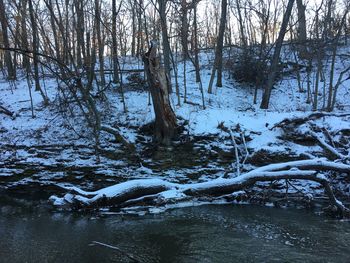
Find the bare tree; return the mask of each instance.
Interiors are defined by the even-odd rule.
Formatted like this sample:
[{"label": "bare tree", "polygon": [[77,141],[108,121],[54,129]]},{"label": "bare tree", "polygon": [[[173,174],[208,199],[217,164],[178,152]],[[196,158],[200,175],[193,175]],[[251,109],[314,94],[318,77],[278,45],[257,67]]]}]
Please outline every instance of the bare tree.
[{"label": "bare tree", "polygon": [[100,0],[96,0],[94,1],[95,5],[95,19],[96,17],[95,24],[96,31],[98,46],[98,51],[99,65],[99,69],[101,85],[104,87],[106,84],[104,69],[104,45],[102,37],[101,28],[101,19]]},{"label": "bare tree", "polygon": [[171,52],[168,34],[167,21],[166,16],[167,18],[166,12],[166,8],[168,0],[157,0],[158,2],[158,9],[160,17],[161,29],[162,33],[163,53],[165,71],[169,80],[167,84],[169,93],[172,93],[171,78],[171,69],[170,52]]},{"label": "bare tree", "polygon": [[222,63],[223,51],[224,33],[226,25],[227,4],[227,0],[222,0],[221,3],[221,16],[220,20],[219,33],[217,39],[215,53],[214,65],[213,66],[210,80],[208,88],[208,93],[212,93],[212,88],[216,72],[217,72],[217,81],[216,86],[221,87],[222,87]]},{"label": "bare tree", "polygon": [[166,145],[170,145],[172,140],[176,134],[176,128],[177,126],[176,117],[171,107],[168,94],[168,90],[167,79],[165,71],[160,66],[159,59],[156,54],[157,46],[156,42],[152,40],[150,50],[145,54],[143,59],[147,76],[148,84],[151,92],[154,110],[156,118],[155,119],[155,136],[157,141],[161,143]]},{"label": "bare tree", "polygon": [[271,64],[269,71],[267,82],[265,85],[262,101],[260,107],[260,108],[264,109],[268,109],[271,95],[271,92],[275,79],[278,69],[279,60],[283,42],[284,36],[285,36],[289,20],[292,10],[294,2],[294,0],[289,0],[287,6],[286,10],[284,14],[282,23],[278,38],[277,38],[274,52]]},{"label": "bare tree", "polygon": [[303,0],[297,0],[298,18],[298,41],[299,57],[304,58],[307,54],[306,42],[307,40],[306,21],[305,11],[306,9],[306,5],[303,4]]},{"label": "bare tree", "polygon": [[[10,46],[8,34],[8,22],[7,22],[5,6],[3,0],[0,0],[0,18],[2,33],[2,38],[4,45],[5,48],[9,48]],[[7,68],[8,76],[7,76],[9,80],[15,80],[16,78],[16,70],[13,63],[11,56],[11,54],[9,50],[5,50],[4,53],[4,57],[5,63]]]},{"label": "bare tree", "polygon": [[35,90],[40,92],[41,95],[45,104],[48,104],[48,99],[42,89],[40,85],[39,66],[39,58],[37,54],[39,53],[39,43],[37,25],[35,17],[35,12],[33,6],[33,0],[28,0],[29,6],[30,18],[32,29],[32,38],[33,54],[34,74],[35,86]]}]

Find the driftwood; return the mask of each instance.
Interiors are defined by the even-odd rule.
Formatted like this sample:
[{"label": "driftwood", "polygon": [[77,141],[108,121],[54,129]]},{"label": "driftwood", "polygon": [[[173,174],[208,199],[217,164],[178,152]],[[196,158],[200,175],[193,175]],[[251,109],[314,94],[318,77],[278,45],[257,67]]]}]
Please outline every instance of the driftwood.
[{"label": "driftwood", "polygon": [[168,81],[169,81],[163,68],[160,67],[159,59],[157,56],[157,45],[155,41],[151,41],[151,46],[148,52],[143,56],[144,65],[148,83],[152,98],[155,115],[155,137],[157,141],[161,143],[166,145],[170,145],[173,138],[176,134],[177,123],[175,114],[172,108],[171,108],[168,91]]},{"label": "driftwood", "polygon": [[174,203],[179,203],[192,199],[204,197],[221,197],[238,192],[252,186],[258,182],[262,182],[280,180],[307,180],[317,182],[323,187],[332,207],[338,212],[344,216],[350,216],[350,210],[343,205],[335,196],[328,180],[320,171],[335,171],[350,174],[350,165],[339,163],[331,162],[324,159],[317,159],[313,160],[306,160],[267,165],[256,169],[236,177],[227,179],[221,178],[206,182],[191,184],[182,184],[172,183],[159,179],[148,179],[132,180],[105,188],[97,191],[89,192],[83,190],[76,187],[63,187],[68,193],[62,197],[53,196],[49,198],[53,204],[59,206],[79,209],[84,208],[92,209],[112,206],[121,208],[128,206],[133,206],[149,204],[156,205],[164,205]]}]

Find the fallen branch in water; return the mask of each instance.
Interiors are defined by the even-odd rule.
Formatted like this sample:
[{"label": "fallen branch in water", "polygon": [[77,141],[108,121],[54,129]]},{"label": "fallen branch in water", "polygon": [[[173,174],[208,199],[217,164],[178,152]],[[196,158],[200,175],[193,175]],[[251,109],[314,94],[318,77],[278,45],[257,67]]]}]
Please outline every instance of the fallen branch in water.
[{"label": "fallen branch in water", "polygon": [[168,203],[179,202],[196,197],[218,197],[240,191],[252,186],[258,182],[262,182],[280,180],[307,180],[316,182],[323,186],[331,204],[337,211],[343,215],[350,216],[350,210],[343,205],[335,196],[328,180],[325,176],[319,173],[319,171],[336,171],[350,174],[350,165],[339,163],[331,162],[324,159],[315,159],[273,164],[261,167],[234,178],[227,179],[221,178],[206,182],[190,184],[182,184],[172,183],[159,179],[143,179],[133,180],[114,185],[97,191],[88,192],[76,187],[63,187],[70,192],[61,198],[54,196],[50,197],[50,201],[55,205],[60,206],[68,205],[69,207],[78,209],[83,208],[89,208],[91,209],[110,206],[125,207],[129,205],[135,206],[144,204],[145,200],[155,205],[163,205]]},{"label": "fallen branch in water", "polygon": [[97,245],[99,245],[105,247],[113,249],[124,255],[130,259],[133,261],[131,262],[136,262],[141,263],[141,261],[137,259],[132,255],[124,251],[118,247],[107,244],[100,242],[96,241],[92,241],[90,245],[89,243],[90,246]]}]

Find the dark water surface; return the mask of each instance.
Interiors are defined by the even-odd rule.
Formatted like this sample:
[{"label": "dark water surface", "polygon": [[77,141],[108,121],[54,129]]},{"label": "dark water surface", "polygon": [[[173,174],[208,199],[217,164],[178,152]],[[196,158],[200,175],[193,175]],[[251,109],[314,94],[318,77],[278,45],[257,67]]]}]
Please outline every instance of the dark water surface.
[{"label": "dark water surface", "polygon": [[[25,210],[9,205],[2,205],[0,217],[0,262],[133,262],[128,256],[137,258],[139,262],[300,262],[350,262],[350,222],[334,220],[303,210],[248,206],[205,206],[176,209],[161,214],[140,216],[102,215],[95,216],[53,212],[49,212],[45,209],[35,209]],[[97,241],[118,247],[123,253],[116,250],[98,245],[91,246],[92,241]]]}]

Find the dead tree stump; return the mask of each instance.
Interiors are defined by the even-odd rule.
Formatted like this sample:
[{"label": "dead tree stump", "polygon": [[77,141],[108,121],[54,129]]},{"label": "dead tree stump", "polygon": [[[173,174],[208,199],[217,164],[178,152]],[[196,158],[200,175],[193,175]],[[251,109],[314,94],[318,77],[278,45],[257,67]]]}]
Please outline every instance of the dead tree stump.
[{"label": "dead tree stump", "polygon": [[176,116],[170,104],[168,89],[168,79],[164,69],[160,67],[160,62],[157,56],[157,45],[155,41],[151,41],[151,46],[148,52],[144,54],[143,58],[145,71],[146,72],[148,85],[151,93],[155,115],[155,126],[154,128],[156,141],[162,144],[170,145],[172,140],[176,134],[176,130],[177,126]]}]

